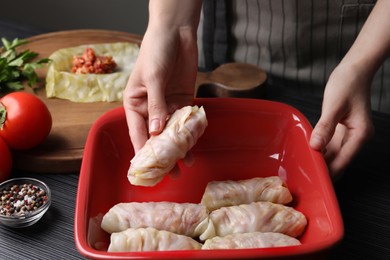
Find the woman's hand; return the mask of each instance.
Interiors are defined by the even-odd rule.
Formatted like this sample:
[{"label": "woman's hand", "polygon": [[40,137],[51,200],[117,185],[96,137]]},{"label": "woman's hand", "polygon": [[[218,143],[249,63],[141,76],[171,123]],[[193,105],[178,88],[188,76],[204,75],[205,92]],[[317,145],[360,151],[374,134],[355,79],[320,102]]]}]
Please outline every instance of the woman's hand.
[{"label": "woman's hand", "polygon": [[[149,1],[150,17],[148,28],[143,39],[139,55],[124,92],[124,105],[130,136],[135,152],[142,148],[149,136],[159,134],[164,128],[167,119],[172,112],[186,105],[191,105],[193,101],[198,62],[197,43],[196,35],[201,2],[192,0],[166,1]],[[182,13],[186,10],[190,13],[186,16]]]},{"label": "woman's hand", "polygon": [[390,6],[390,1],[384,0],[378,0],[357,38],[350,49],[341,62],[331,74],[325,89],[322,110],[322,114],[319,121],[313,130],[310,142],[312,148],[323,151],[328,165],[331,176],[335,179],[339,176],[355,156],[363,145],[374,133],[374,129],[371,118],[371,84],[374,76],[379,67],[390,54],[390,36],[389,32],[390,24],[390,18],[389,14]]},{"label": "woman's hand", "polygon": [[364,73],[358,73],[358,68],[344,64],[340,64],[333,72],[330,77],[325,90],[321,116],[312,133],[310,143],[311,147],[317,150],[322,150],[332,178],[337,179],[346,167],[356,155],[362,146],[374,133],[374,129],[371,118],[371,110],[370,93],[371,77],[367,77]]}]

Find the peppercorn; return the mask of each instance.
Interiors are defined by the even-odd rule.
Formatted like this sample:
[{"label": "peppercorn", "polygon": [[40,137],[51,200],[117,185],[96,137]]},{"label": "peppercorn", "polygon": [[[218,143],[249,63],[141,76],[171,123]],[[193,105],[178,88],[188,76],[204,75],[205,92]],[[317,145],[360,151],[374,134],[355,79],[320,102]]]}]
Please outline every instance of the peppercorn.
[{"label": "peppercorn", "polygon": [[42,206],[48,201],[48,197],[45,191],[41,188],[32,184],[23,184],[19,185],[15,185],[9,186],[1,190],[0,194],[2,194],[0,204],[0,215],[7,216],[21,216],[29,214],[38,209]]}]

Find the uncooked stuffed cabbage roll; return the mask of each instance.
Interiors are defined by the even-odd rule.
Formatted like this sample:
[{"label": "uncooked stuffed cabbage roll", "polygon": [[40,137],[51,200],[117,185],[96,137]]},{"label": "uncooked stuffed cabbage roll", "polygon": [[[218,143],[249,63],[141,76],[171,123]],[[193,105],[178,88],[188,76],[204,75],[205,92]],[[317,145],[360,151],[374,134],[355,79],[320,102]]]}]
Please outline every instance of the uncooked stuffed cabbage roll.
[{"label": "uncooked stuffed cabbage roll", "polygon": [[[225,236],[230,234],[239,233],[262,232],[273,232],[282,233],[294,237],[299,236],[304,230],[307,224],[306,217],[300,212],[291,207],[286,206],[269,202],[255,202],[248,204],[244,204],[237,206],[223,207],[210,213],[210,219],[213,223],[215,230],[216,236]],[[205,239],[212,238],[210,237],[205,237]]]},{"label": "uncooked stuffed cabbage roll", "polygon": [[262,248],[275,247],[290,246],[301,245],[300,241],[297,239],[281,233],[267,232],[254,232],[250,233],[241,233],[231,234],[223,237],[219,237],[219,236],[206,240],[201,249],[232,249],[255,248]]},{"label": "uncooked stuffed cabbage roll", "polygon": [[128,172],[128,179],[133,185],[148,186],[153,186],[162,180],[165,175],[171,171],[179,160],[185,157],[186,153],[194,146],[198,139],[203,133],[208,123],[203,107],[193,106],[186,106],[174,112],[168,121],[166,126],[162,133],[155,136],[151,136],[149,140],[145,143],[144,147],[139,150],[133,158]]},{"label": "uncooked stuffed cabbage roll", "polygon": [[112,233],[111,235],[109,249],[108,247],[108,252],[131,252],[152,251],[175,250],[192,250],[201,249],[202,244],[193,239],[189,237],[162,230],[158,230],[153,228],[143,228],[135,229],[131,228],[124,231]]},{"label": "uncooked stuffed cabbage roll", "polygon": [[207,232],[209,238],[215,236],[214,228],[212,224],[209,220],[209,215],[205,206],[200,204],[188,203],[162,202],[130,202],[128,203],[120,203],[112,207],[103,217],[101,225],[102,229],[109,233],[124,231],[129,228],[141,228],[152,227],[159,230],[164,230],[179,234],[180,234],[195,238]]},{"label": "uncooked stuffed cabbage roll", "polygon": [[268,201],[280,204],[286,204],[292,201],[292,195],[281,178],[277,176],[263,178],[259,177],[245,180],[235,181],[230,180],[224,181],[215,181],[209,182],[203,195],[201,203],[207,207],[210,212],[221,207],[239,205],[244,204],[248,204],[252,202],[263,201]]}]

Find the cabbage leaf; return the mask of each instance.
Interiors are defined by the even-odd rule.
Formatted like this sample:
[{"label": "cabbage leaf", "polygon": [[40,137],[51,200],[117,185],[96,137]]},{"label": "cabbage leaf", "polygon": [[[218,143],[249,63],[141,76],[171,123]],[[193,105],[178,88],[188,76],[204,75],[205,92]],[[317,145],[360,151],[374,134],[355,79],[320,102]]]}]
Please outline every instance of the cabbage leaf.
[{"label": "cabbage leaf", "polygon": [[[136,43],[118,42],[114,43],[92,44],[60,49],[56,51],[49,56],[51,62],[48,68],[46,79],[46,96],[49,98],[57,98],[66,99],[75,102],[97,102],[101,101],[108,102],[121,101],[123,92],[139,52],[139,47]],[[71,72],[73,57],[82,54],[88,47],[92,48],[97,56],[112,56],[117,65],[113,73],[103,74],[76,74]]]}]

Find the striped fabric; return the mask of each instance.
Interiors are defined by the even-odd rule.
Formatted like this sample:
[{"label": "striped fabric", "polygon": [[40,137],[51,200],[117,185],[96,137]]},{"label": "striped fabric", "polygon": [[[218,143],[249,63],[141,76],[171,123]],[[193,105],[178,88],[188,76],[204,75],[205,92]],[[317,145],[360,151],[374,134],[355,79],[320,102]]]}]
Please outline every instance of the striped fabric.
[{"label": "striped fabric", "polygon": [[[284,91],[297,95],[318,98],[322,98],[323,91],[329,75],[348,50],[354,41],[364,22],[370,13],[376,1],[371,0],[231,0],[204,0],[202,23],[202,41],[199,42],[201,52],[199,64],[207,69],[212,69],[209,64],[217,65],[228,61],[243,62],[257,65],[266,71],[270,78],[270,83],[282,87]],[[376,111],[390,113],[390,62],[389,58],[378,71],[374,79],[372,89],[372,108]],[[221,17],[226,21],[222,24],[217,22]],[[212,39],[204,39],[211,36],[211,32],[215,33]],[[221,54],[226,53],[225,60],[221,59]],[[226,18],[221,13],[221,9],[225,11]],[[212,19],[207,16],[215,14]],[[210,61],[210,54],[214,62]],[[204,50],[208,50],[207,54]]]}]

